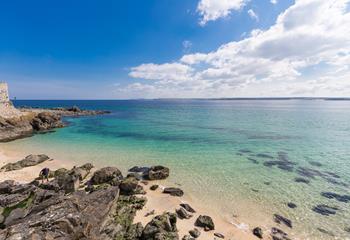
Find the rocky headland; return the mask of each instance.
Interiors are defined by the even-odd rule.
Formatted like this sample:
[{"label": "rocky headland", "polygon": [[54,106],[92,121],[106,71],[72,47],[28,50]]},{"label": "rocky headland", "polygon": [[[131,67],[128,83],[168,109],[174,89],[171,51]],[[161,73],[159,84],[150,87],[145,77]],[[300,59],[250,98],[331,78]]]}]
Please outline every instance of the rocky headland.
[{"label": "rocky headland", "polygon": [[[31,136],[36,133],[41,133],[45,132],[50,131],[56,128],[60,128],[65,126],[64,122],[62,121],[62,117],[74,117],[104,114],[108,114],[108,111],[82,110],[77,107],[65,108],[44,109],[36,108],[22,108],[16,109],[10,105],[10,109],[8,108],[2,112],[0,112],[0,142],[6,142],[25,137]],[[9,114],[10,110],[17,114]]]}]

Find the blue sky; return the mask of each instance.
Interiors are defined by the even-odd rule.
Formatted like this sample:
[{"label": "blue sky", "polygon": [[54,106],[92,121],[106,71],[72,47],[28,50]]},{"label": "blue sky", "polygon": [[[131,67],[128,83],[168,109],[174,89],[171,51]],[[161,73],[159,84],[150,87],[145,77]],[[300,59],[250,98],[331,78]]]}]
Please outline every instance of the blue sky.
[{"label": "blue sky", "polygon": [[[300,54],[304,46],[313,42],[312,38],[307,42],[300,42],[300,48],[289,44],[298,44],[299,38],[308,39],[309,30],[288,30],[285,23],[302,25],[308,24],[310,28],[320,27],[319,33],[327,27],[324,19],[317,14],[330,6],[323,6],[325,1],[315,0],[296,1],[242,0],[191,0],[177,1],[173,0],[67,1],[23,1],[12,0],[2,3],[0,10],[0,80],[9,82],[11,95],[24,99],[97,99],[180,97],[209,97],[317,95],[347,95],[349,91],[340,93],[337,89],[327,92],[325,88],[340,85],[333,82],[324,87],[324,79],[318,80],[322,75],[315,76],[315,72],[323,72],[322,77],[330,75],[336,71],[347,80],[348,72],[340,69],[348,67],[349,45],[350,31],[342,29],[342,25],[349,22],[348,1],[339,0],[331,12],[335,16],[333,26],[337,29],[324,39],[333,43],[320,41],[319,46],[305,56]],[[288,17],[288,12],[304,22],[292,22]],[[247,52],[247,49],[256,48],[260,44],[265,48],[259,48],[259,52]],[[284,36],[291,36],[294,41],[283,44]],[[330,45],[334,44],[334,49],[326,50],[322,44]],[[333,55],[340,56],[342,62],[332,60]],[[343,31],[343,38],[337,35],[338,31]],[[273,30],[282,24],[283,30]],[[314,11],[316,5],[320,12]],[[258,69],[270,69],[262,72]],[[196,58],[201,53],[201,59]]]}]

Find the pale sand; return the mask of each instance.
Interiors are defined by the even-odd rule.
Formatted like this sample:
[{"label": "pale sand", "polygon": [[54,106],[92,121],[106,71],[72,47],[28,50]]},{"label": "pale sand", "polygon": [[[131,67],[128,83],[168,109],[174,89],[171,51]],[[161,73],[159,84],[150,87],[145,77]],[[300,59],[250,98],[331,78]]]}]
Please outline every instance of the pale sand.
[{"label": "pale sand", "polygon": [[[239,222],[229,222],[222,217],[214,214],[207,209],[205,209],[199,204],[197,205],[188,198],[186,194],[182,197],[176,197],[161,193],[164,186],[162,186],[162,181],[153,181],[146,185],[142,184],[147,193],[145,196],[147,197],[147,202],[145,206],[142,210],[138,211],[134,220],[134,223],[141,222],[144,227],[154,216],[164,213],[162,212],[175,212],[175,209],[180,208],[179,203],[189,203],[196,211],[192,218],[182,220],[178,218],[177,227],[178,227],[180,239],[196,226],[193,225],[199,215],[208,215],[212,217],[215,225],[215,231],[204,232],[203,229],[198,228],[201,232],[199,239],[204,240],[218,238],[214,237],[214,233],[217,232],[223,234],[226,239],[256,240],[257,238],[251,234],[251,230],[243,226],[241,229]],[[26,168],[19,170],[7,172],[0,172],[0,181],[9,180],[14,180],[22,183],[31,181],[36,178],[43,167],[48,167],[53,170],[63,167],[69,169],[73,167],[73,164],[63,160],[53,159],[54,160],[47,161],[36,166]],[[22,159],[29,154],[43,154],[41,153],[30,153],[18,151],[17,152],[0,149],[0,166],[10,162],[15,162]],[[155,192],[148,189],[154,184],[159,184],[160,186]],[[155,210],[155,215],[145,216],[148,212]],[[272,239],[266,236],[264,239]]]}]

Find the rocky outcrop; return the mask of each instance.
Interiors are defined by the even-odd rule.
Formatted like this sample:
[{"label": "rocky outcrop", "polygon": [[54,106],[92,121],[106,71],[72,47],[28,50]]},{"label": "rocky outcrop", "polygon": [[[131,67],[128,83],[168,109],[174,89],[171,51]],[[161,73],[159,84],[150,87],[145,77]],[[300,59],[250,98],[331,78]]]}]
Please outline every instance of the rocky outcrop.
[{"label": "rocky outcrop", "polygon": [[9,163],[5,165],[2,167],[1,168],[2,171],[10,171],[22,169],[22,168],[34,166],[44,162],[50,159],[47,155],[42,154],[40,155],[29,155],[23,159],[17,162],[13,163]]},{"label": "rocky outcrop", "polygon": [[[0,240],[7,239],[119,239],[131,240],[152,239],[178,239],[176,227],[176,215],[168,213],[154,218],[145,228],[139,223],[134,224],[133,220],[137,210],[142,209],[147,199],[138,197],[132,194],[137,188],[136,179],[123,178],[118,168],[104,168],[97,171],[89,182],[93,179],[102,184],[95,186],[92,191],[84,191],[81,184],[88,176],[93,166],[89,163],[69,170],[62,169],[49,183],[39,184],[37,180],[27,184],[20,184],[13,181],[5,181],[0,183]],[[73,189],[70,184],[72,179],[78,183]],[[121,181],[119,186],[113,186],[116,180]]]},{"label": "rocky outcrop", "polygon": [[82,116],[103,114],[110,113],[107,111],[83,110],[76,107],[70,108],[43,109],[31,108],[21,108],[20,111],[16,111],[20,114],[13,114],[13,116],[5,115],[0,115],[0,142],[6,142],[21,138],[27,137],[31,136],[36,133],[45,132],[52,130],[52,129],[64,127],[64,125],[61,118],[67,116],[71,117],[78,116]]},{"label": "rocky outcrop", "polygon": [[97,185],[100,184],[107,183],[113,185],[119,185],[121,180],[123,179],[122,173],[121,172],[118,168],[112,167],[105,167],[95,172],[91,179],[91,184]]},{"label": "rocky outcrop", "polygon": [[197,219],[195,223],[196,226],[204,228],[204,230],[208,231],[209,230],[214,230],[215,228],[214,222],[213,221],[211,217],[209,216],[204,215],[200,215]]},{"label": "rocky outcrop", "polygon": [[148,223],[143,230],[142,234],[141,239],[146,240],[175,240],[179,239],[179,237],[177,232],[176,221],[177,223],[176,215],[172,213],[164,213],[164,214],[154,217],[151,222]]},{"label": "rocky outcrop", "polygon": [[183,190],[179,189],[181,188],[167,187],[169,188],[164,188],[163,193],[168,194],[172,196],[182,197],[184,194]]},{"label": "rocky outcrop", "polygon": [[169,175],[169,168],[162,166],[152,166],[149,170],[147,176],[148,179],[151,180],[159,180],[166,179]]}]

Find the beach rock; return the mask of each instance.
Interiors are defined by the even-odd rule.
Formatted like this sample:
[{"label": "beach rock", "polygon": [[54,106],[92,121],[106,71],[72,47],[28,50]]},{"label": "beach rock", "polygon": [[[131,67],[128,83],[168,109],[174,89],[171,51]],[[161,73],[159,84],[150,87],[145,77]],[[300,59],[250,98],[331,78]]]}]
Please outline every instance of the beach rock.
[{"label": "beach rock", "polygon": [[336,207],[332,207],[324,204],[320,204],[312,208],[313,211],[322,215],[327,216],[331,215],[335,215],[337,210],[340,210]]},{"label": "beach rock", "polygon": [[223,234],[219,233],[214,233],[214,236],[219,238],[224,239],[225,237]]},{"label": "beach rock", "polygon": [[33,129],[31,125],[30,126],[30,121],[26,118],[22,116],[20,117],[15,117],[10,119],[6,119],[0,116],[0,142],[8,142],[20,138],[32,136],[33,132]]},{"label": "beach rock", "polygon": [[278,214],[274,214],[274,220],[276,223],[283,224],[290,228],[292,228],[292,221],[287,218],[282,216]]},{"label": "beach rock", "polygon": [[179,218],[182,219],[188,219],[192,217],[192,215],[187,213],[187,211],[182,207],[178,208],[180,209],[176,209],[176,213]]},{"label": "beach rock", "polygon": [[60,175],[54,180],[58,182],[57,183],[60,189],[65,191],[65,193],[70,193],[74,192],[78,190],[80,186],[80,180],[79,176],[73,175],[66,173],[67,174]]},{"label": "beach rock", "polygon": [[176,215],[172,213],[164,213],[164,214],[156,216],[147,224],[143,230],[141,238],[144,240],[175,240],[179,239],[179,237],[177,232],[176,221],[177,223]]},{"label": "beach rock", "polygon": [[121,191],[121,194],[129,195],[132,194],[137,194],[135,193],[140,192],[140,187],[143,191],[143,188],[142,187],[138,185],[138,180],[136,178],[132,177],[128,177],[128,178],[123,179],[120,184],[119,187]]},{"label": "beach rock", "polygon": [[176,196],[180,197],[184,195],[183,189],[182,191],[180,188],[168,187],[170,188],[166,188],[162,191],[164,192],[162,193],[169,194],[172,196]]},{"label": "beach rock", "polygon": [[209,230],[214,230],[215,228],[214,222],[213,221],[211,217],[209,216],[204,215],[200,215],[197,219],[195,223],[195,226],[201,227],[205,228]]},{"label": "beach rock", "polygon": [[22,169],[22,168],[34,166],[44,162],[50,159],[47,155],[41,154],[39,155],[29,155],[23,159],[14,163],[9,163],[5,165],[1,168],[1,170],[6,171],[10,171]]},{"label": "beach rock", "polygon": [[296,208],[298,206],[294,203],[290,202],[286,204],[288,205],[287,206],[292,209]]},{"label": "beach rock", "polygon": [[185,210],[189,212],[193,213],[197,212],[188,204],[186,203],[182,203],[179,205],[185,209]]},{"label": "beach rock", "polygon": [[150,188],[150,190],[155,191],[157,188],[158,190],[159,185],[152,185]]},{"label": "beach rock", "polygon": [[189,231],[189,234],[194,238],[198,238],[200,236],[201,232],[196,228],[194,228],[194,229]]},{"label": "beach rock", "polygon": [[81,109],[77,106],[72,106],[72,107],[67,109],[67,111],[77,112],[81,112]]},{"label": "beach rock", "polygon": [[140,173],[149,173],[147,172],[151,169],[148,167],[143,167],[135,166],[133,167],[128,170],[129,172]]},{"label": "beach rock", "polygon": [[129,178],[127,177],[132,177],[137,179],[139,181],[143,179],[143,177],[140,173],[132,172],[133,173],[128,173],[126,177]]},{"label": "beach rock", "polygon": [[121,171],[117,168],[113,167],[106,167],[96,171],[93,175],[91,179],[91,183],[94,184],[100,184],[107,183],[113,185],[118,185],[123,178]]},{"label": "beach rock", "polygon": [[189,235],[184,235],[182,239],[183,240],[193,240],[196,238],[194,238]]},{"label": "beach rock", "polygon": [[263,232],[261,228],[259,227],[257,227],[252,230],[253,235],[254,235],[259,238],[262,239],[263,237]]},{"label": "beach rock", "polygon": [[287,240],[290,238],[286,237],[289,235],[280,229],[275,227],[272,227],[271,230],[272,239],[275,240]]},{"label": "beach rock", "polygon": [[149,170],[148,172],[148,176],[147,176],[149,180],[159,180],[166,179],[169,175],[169,168],[162,166],[152,166]]}]

